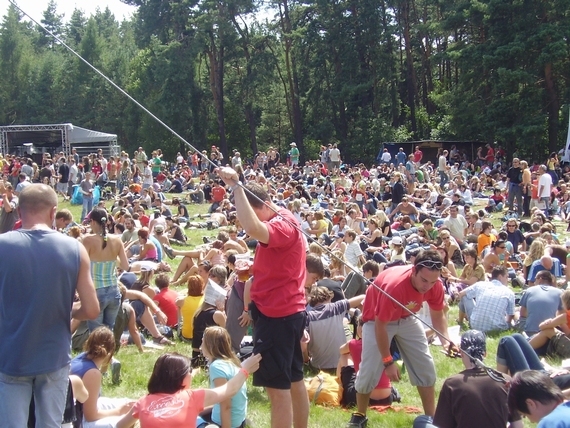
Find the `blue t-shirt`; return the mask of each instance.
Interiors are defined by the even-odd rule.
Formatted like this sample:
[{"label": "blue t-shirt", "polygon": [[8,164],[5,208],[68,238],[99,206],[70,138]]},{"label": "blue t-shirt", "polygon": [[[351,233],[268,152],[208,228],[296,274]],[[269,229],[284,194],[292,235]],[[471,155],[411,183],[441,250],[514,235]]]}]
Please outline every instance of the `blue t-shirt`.
[{"label": "blue t-shirt", "polygon": [[405,165],[407,160],[407,155],[403,152],[398,152],[396,155],[397,165],[395,166],[398,166],[400,164]]},{"label": "blue t-shirt", "polygon": [[527,334],[531,335],[539,331],[539,324],[544,320],[555,317],[557,310],[563,310],[562,303],[560,297],[562,290],[546,285],[536,285],[527,289],[521,298],[520,306],[527,308],[527,317],[524,330]]},{"label": "blue t-shirt", "polygon": [[[231,398],[231,424],[232,428],[238,427],[242,424],[246,417],[247,409],[247,397],[245,383],[236,394]],[[224,379],[228,381],[232,378],[239,372],[240,368],[230,361],[218,359],[211,363],[209,369],[210,387],[214,389],[214,379]],[[213,406],[212,415],[212,419],[216,424],[221,425],[220,403]]]},{"label": "blue t-shirt", "polygon": [[[543,270],[548,270],[541,264],[540,259],[533,262],[530,267],[528,271],[527,278],[528,282],[535,282],[536,276],[539,272]],[[556,277],[562,277],[562,272],[561,265],[558,259],[554,258],[552,260],[553,264],[550,270],[550,274],[551,273]]]},{"label": "blue t-shirt", "polygon": [[14,377],[34,376],[59,370],[68,365],[71,359],[71,346],[70,315],[78,279],[80,260],[80,245],[77,240],[52,230],[21,230],[0,234],[0,373]]},{"label": "blue t-shirt", "polygon": [[537,428],[570,428],[570,402],[564,402],[556,407],[551,413],[546,416],[538,423]]}]

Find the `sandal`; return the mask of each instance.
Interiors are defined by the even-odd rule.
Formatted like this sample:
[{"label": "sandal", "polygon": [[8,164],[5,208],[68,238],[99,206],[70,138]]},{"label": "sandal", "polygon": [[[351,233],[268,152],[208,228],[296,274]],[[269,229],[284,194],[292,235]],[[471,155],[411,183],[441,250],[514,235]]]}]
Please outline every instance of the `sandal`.
[{"label": "sandal", "polygon": [[170,259],[174,259],[176,256],[174,255],[172,247],[165,245],[163,246],[164,250],[167,255]]},{"label": "sandal", "polygon": [[164,336],[161,336],[157,337],[153,337],[153,343],[161,345],[173,345],[174,343],[165,337]]}]

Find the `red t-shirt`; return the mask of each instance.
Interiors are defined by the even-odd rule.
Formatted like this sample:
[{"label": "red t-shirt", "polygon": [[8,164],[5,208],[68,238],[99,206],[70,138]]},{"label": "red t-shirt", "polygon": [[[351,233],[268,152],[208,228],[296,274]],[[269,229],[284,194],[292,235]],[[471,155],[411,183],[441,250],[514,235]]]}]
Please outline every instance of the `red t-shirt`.
[{"label": "red t-shirt", "polygon": [[196,390],[184,389],[172,394],[150,394],[138,400],[133,407],[133,417],[140,420],[141,426],[148,428],[174,428],[195,426],[197,417],[204,407],[205,391],[201,389]]},{"label": "red t-shirt", "polygon": [[[355,372],[357,373],[361,362],[362,348],[362,340],[351,339],[348,343],[350,354],[353,361],[354,367]],[[386,371],[384,370],[375,389],[391,388],[391,384],[390,380],[386,374]]]},{"label": "red t-shirt", "polygon": [[493,161],[495,156],[494,155],[494,150],[491,148],[490,147],[487,151],[485,158],[487,162],[491,162]]},{"label": "red t-shirt", "polygon": [[419,149],[414,152],[414,158],[413,158],[415,163],[419,163],[422,160],[423,156],[423,152]]},{"label": "red t-shirt", "polygon": [[176,301],[178,297],[178,293],[168,287],[161,290],[155,295],[154,299],[157,303],[160,309],[167,317],[167,324],[169,327],[173,327],[178,324],[178,319]]},{"label": "red t-shirt", "polygon": [[221,202],[226,194],[226,193],[225,189],[221,186],[215,186],[217,187],[213,187],[211,193],[213,202]]},{"label": "red t-shirt", "polygon": [[[419,293],[412,285],[411,279],[413,266],[407,265],[405,266],[397,266],[387,269],[380,273],[374,282],[374,284],[383,290],[407,308],[416,313],[420,310],[424,301],[427,301],[431,309],[438,311],[444,309],[444,290],[442,282],[439,279],[434,286],[426,293]],[[410,316],[409,312],[399,306],[383,294],[374,286],[369,286],[367,290],[363,308],[363,313],[362,317],[364,322],[372,321],[376,319],[385,322],[395,321]]]},{"label": "red t-shirt", "polygon": [[306,258],[304,242],[300,231],[292,225],[299,227],[299,223],[291,212],[285,209],[279,209],[277,215],[265,223],[269,232],[269,244],[258,244],[252,269],[254,278],[250,292],[251,299],[262,313],[268,317],[276,318],[288,316],[305,310],[306,303],[304,289],[306,270],[305,264]]},{"label": "red t-shirt", "polygon": [[150,222],[150,217],[145,214],[139,217],[139,221],[140,221],[142,227],[148,227],[148,226]]}]

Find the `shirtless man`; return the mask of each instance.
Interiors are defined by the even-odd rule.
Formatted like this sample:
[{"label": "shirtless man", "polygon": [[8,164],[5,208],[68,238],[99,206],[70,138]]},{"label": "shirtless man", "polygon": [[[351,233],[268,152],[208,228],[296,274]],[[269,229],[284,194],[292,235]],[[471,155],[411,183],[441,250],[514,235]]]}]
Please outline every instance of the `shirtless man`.
[{"label": "shirtless man", "polygon": [[408,215],[412,221],[417,222],[419,214],[417,208],[412,204],[410,202],[407,196],[403,196],[401,203],[397,205],[395,209],[389,214],[389,219],[393,219],[396,214],[404,215]]}]

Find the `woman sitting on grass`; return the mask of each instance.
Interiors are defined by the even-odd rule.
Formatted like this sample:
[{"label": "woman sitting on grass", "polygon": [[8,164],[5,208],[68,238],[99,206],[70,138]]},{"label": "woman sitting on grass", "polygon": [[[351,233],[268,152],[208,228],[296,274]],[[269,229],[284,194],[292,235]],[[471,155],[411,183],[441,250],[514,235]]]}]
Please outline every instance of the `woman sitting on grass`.
[{"label": "woman sitting on grass", "polygon": [[[239,360],[232,350],[230,336],[225,328],[217,327],[209,327],[205,330],[201,349],[203,354],[209,363],[209,374],[210,388],[220,387],[227,384],[233,377],[237,375],[241,367]],[[197,427],[213,427],[207,424],[215,424],[215,426],[236,428],[245,426],[245,420],[247,412],[247,393],[246,386],[243,384],[236,394],[211,408],[201,413],[197,423]]]},{"label": "woman sitting on grass", "polygon": [[[200,360],[200,348],[202,344],[204,331],[210,326],[218,326],[225,327],[226,323],[226,314],[224,313],[225,299],[221,299],[220,296],[213,294],[209,299],[207,289],[212,286],[207,284],[206,288],[204,301],[200,307],[196,312],[194,316],[193,326],[192,345],[193,350],[192,353],[193,362]],[[222,265],[217,265],[212,267],[209,272],[209,279],[221,287],[225,287],[227,269]]]},{"label": "woman sitting on grass", "polygon": [[168,353],[159,357],[155,364],[148,385],[149,394],[138,401],[132,408],[117,424],[116,428],[131,428],[139,419],[141,427],[159,426],[163,428],[194,427],[199,413],[205,408],[221,402],[234,395],[242,386],[250,373],[255,372],[259,367],[260,355],[253,355],[243,362],[237,374],[225,385],[212,389],[191,390],[192,370],[189,359],[185,356],[175,353]]},{"label": "woman sitting on grass", "polygon": [[[137,322],[143,325],[148,331],[153,338],[154,343],[162,345],[172,345],[173,343],[162,335],[159,331],[149,307],[139,300],[135,300],[130,302],[135,312]],[[150,285],[154,272],[154,270],[143,264],[140,276],[130,289],[142,292],[152,299],[156,296],[156,292]]]},{"label": "woman sitting on grass", "polygon": [[486,273],[491,273],[496,266],[504,265],[507,266],[509,254],[506,248],[506,242],[503,240],[497,240],[491,244],[491,249],[485,256],[483,260],[483,265],[485,269]]},{"label": "woman sitting on grass", "polygon": [[528,271],[533,262],[540,259],[545,253],[546,246],[545,241],[541,238],[535,238],[532,242],[525,258],[523,262],[523,275],[526,281],[528,277]]},{"label": "woman sitting on grass", "polygon": [[462,251],[462,252],[465,263],[464,269],[459,277],[452,275],[448,272],[443,271],[442,276],[446,277],[450,286],[457,293],[461,291],[465,288],[479,281],[483,281],[486,279],[485,274],[485,270],[483,266],[479,261],[475,248],[469,247]]},{"label": "woman sitting on grass", "polygon": [[181,334],[182,340],[191,341],[193,336],[193,327],[194,315],[203,302],[203,296],[204,280],[198,275],[193,275],[188,278],[187,284],[188,290],[188,297],[180,298],[176,301],[182,321]]},{"label": "woman sitting on grass", "polygon": [[123,399],[115,399],[100,397],[102,374],[108,366],[115,351],[115,339],[112,331],[105,327],[99,327],[91,333],[85,344],[84,352],[76,357],[71,361],[70,374],[81,378],[89,395],[83,406],[83,428],[113,428],[121,416],[129,412],[134,402]]}]

